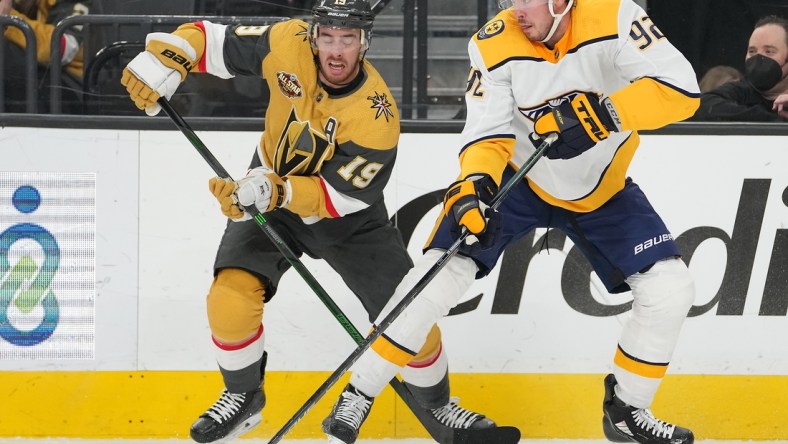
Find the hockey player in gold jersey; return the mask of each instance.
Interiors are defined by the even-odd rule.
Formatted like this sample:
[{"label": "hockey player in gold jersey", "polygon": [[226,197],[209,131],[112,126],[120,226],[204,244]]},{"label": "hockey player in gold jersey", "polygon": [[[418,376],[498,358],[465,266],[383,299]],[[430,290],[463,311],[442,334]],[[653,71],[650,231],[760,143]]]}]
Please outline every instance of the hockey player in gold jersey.
[{"label": "hockey player in gold jersey", "polygon": [[[267,354],[264,346],[263,309],[277,291],[280,278],[290,266],[278,250],[242,207],[254,204],[294,252],[324,259],[343,279],[367,310],[370,320],[375,319],[412,263],[398,231],[389,221],[382,194],[395,162],[400,128],[398,109],[385,82],[364,56],[369,46],[374,16],[368,3],[362,0],[319,0],[313,9],[312,23],[294,19],[267,26],[225,26],[204,21],[182,25],[172,34],[154,33],[147,36],[146,49],[130,63],[121,78],[135,104],[149,114],[159,113],[158,98],[170,98],[189,72],[202,72],[225,78],[241,75],[260,76],[268,83],[271,96],[265,119],[265,129],[247,175],[237,182],[222,178],[210,179],[209,187],[229,220],[214,263],[215,277],[207,297],[208,319],[217,360],[226,388],[219,400],[192,425],[191,437],[199,442],[224,442],[249,430],[260,422],[265,399],[263,384]],[[419,404],[450,431],[458,427],[494,427],[492,420],[458,406],[449,396],[448,366],[438,327],[433,327],[420,351],[402,372],[403,380]],[[454,423],[448,410],[467,419],[464,423]],[[353,400],[364,403],[363,395],[353,394]]]},{"label": "hockey player in gold jersey", "polygon": [[[431,326],[454,306],[473,281],[488,274],[506,247],[538,227],[561,229],[580,249],[610,293],[632,291],[632,313],[621,334],[613,361],[613,373],[604,378],[603,431],[610,441],[652,444],[689,444],[695,440],[691,431],[656,418],[649,408],[670,361],[683,323],[694,300],[694,282],[667,227],[626,172],[639,144],[638,130],[655,129],[692,116],[699,104],[699,89],[691,65],[668,41],[644,11],[631,0],[513,0],[472,38],[468,46],[471,66],[466,93],[467,117],[460,148],[460,177],[446,192],[444,209],[419,261],[403,280],[378,322],[405,296],[466,229],[475,243],[464,245],[356,363],[350,382],[352,389],[371,398],[378,395],[388,379],[421,347]],[[515,185],[495,213],[488,206],[498,189],[551,133],[559,136],[521,182]]]}]

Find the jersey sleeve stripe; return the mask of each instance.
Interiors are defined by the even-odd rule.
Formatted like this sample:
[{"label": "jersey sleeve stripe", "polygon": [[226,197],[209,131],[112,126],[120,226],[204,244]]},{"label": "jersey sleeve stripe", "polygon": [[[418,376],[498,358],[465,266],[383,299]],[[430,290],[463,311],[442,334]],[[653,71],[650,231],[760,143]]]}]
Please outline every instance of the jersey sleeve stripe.
[{"label": "jersey sleeve stripe", "polygon": [[691,98],[700,98],[701,94],[699,93],[694,93],[681,88],[666,81],[658,78],[652,77],[645,77],[653,80],[682,94]]},{"label": "jersey sleeve stripe", "polygon": [[473,145],[477,144],[486,140],[495,139],[511,139],[516,140],[516,136],[513,134],[491,134],[474,140],[467,143],[460,149],[460,154],[469,147]]},{"label": "jersey sleeve stripe", "polygon": [[325,201],[325,209],[333,218],[340,217],[366,209],[370,206],[363,201],[349,196],[332,187],[331,184],[321,177],[319,182],[323,190]]},{"label": "jersey sleeve stripe", "polygon": [[[544,58],[531,56],[515,56],[513,57],[509,57],[489,67],[487,71],[492,71],[503,66],[509,62],[518,61],[547,62]],[[567,51],[567,54],[571,54],[576,52],[583,47],[607,41],[615,40],[619,37],[616,35],[608,35],[588,40],[579,44],[573,48]]]},{"label": "jersey sleeve stripe", "polygon": [[224,54],[225,32],[228,25],[215,24],[208,21],[203,21],[194,23],[205,33],[205,49],[203,57],[199,62],[199,70],[224,79],[234,78],[225,65]]},{"label": "jersey sleeve stripe", "polygon": [[619,35],[608,35],[605,36],[594,38],[580,43],[573,48],[568,50],[567,54],[575,53],[581,48],[594,44],[603,42],[611,40],[617,40]]},{"label": "jersey sleeve stripe", "polygon": [[327,185],[323,179],[321,178],[319,182],[323,191],[325,199],[325,206],[328,213],[334,218],[340,217],[340,215],[337,211],[333,204]]},{"label": "jersey sleeve stripe", "polygon": [[515,61],[525,61],[542,62],[546,62],[546,60],[542,58],[529,56],[518,56],[516,57],[510,57],[503,60],[489,67],[487,71],[492,71],[505,65],[510,62]]}]

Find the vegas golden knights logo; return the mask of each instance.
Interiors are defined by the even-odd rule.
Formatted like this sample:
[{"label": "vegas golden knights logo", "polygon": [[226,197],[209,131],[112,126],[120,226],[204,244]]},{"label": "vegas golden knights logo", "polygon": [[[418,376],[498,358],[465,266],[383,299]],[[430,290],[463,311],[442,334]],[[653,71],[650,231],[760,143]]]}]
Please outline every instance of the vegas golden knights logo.
[{"label": "vegas golden knights logo", "polygon": [[[293,108],[275,149],[273,156],[273,161],[276,172],[281,176],[288,175],[312,175],[319,171],[322,163],[333,155],[335,147],[332,134],[323,135],[311,128],[310,122],[299,121]],[[336,119],[330,118],[326,126],[328,132],[336,129]]]}]

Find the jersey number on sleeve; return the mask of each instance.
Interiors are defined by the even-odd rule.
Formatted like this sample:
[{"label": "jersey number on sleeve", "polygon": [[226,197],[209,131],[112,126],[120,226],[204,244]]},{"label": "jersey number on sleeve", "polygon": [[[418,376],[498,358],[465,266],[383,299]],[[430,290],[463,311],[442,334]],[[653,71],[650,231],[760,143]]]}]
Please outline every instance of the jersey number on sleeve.
[{"label": "jersey number on sleeve", "polygon": [[[347,181],[351,181],[354,186],[360,189],[366,188],[374,177],[380,171],[383,166],[381,163],[375,162],[370,162],[362,156],[356,156],[352,161],[342,167],[336,172]],[[355,175],[355,171],[364,164],[358,176]]]},{"label": "jersey number on sleeve", "polygon": [[639,49],[646,50],[653,42],[666,38],[648,16],[644,16],[637,20],[632,22],[630,33],[630,38],[637,44]]},{"label": "jersey number on sleeve", "polygon": [[482,76],[480,71],[474,67],[471,67],[468,78],[467,83],[466,91],[466,95],[470,94],[473,97],[478,98],[482,98],[484,95],[484,90],[481,84]]}]

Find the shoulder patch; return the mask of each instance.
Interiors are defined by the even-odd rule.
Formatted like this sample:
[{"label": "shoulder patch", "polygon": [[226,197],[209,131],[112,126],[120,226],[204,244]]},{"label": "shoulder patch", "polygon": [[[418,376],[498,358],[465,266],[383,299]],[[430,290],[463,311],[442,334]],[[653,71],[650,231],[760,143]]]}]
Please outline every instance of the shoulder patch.
[{"label": "shoulder patch", "polygon": [[489,38],[501,33],[505,27],[504,21],[499,19],[488,23],[488,24],[477,33],[477,39],[481,40]]},{"label": "shoulder patch", "polygon": [[366,98],[372,102],[371,108],[376,110],[375,120],[379,119],[381,116],[385,118],[388,123],[390,117],[394,117],[394,114],[392,110],[392,103],[388,99],[385,93],[381,94],[376,91],[375,90],[375,94]]},{"label": "shoulder patch", "polygon": [[290,99],[301,98],[303,89],[296,75],[282,71],[278,71],[276,75],[279,88],[283,95]]}]

